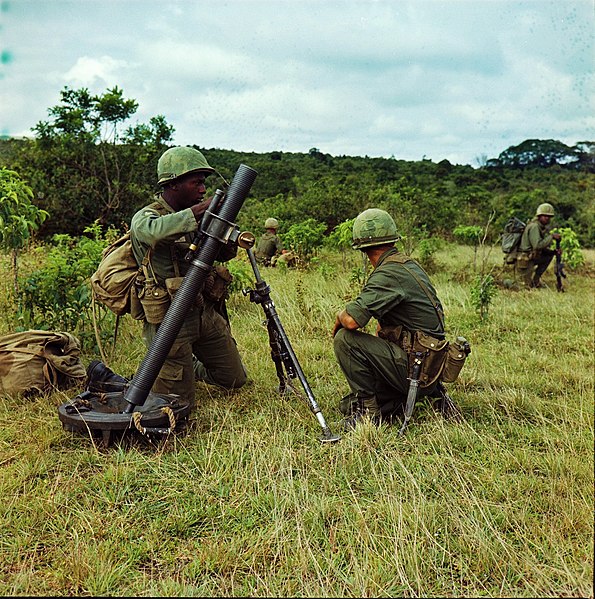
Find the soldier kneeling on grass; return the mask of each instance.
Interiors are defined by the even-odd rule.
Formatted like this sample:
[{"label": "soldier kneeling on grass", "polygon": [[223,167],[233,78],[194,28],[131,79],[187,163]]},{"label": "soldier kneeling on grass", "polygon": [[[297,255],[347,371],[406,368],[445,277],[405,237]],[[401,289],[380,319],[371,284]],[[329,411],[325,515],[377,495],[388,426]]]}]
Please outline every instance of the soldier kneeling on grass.
[{"label": "soldier kneeling on grass", "polygon": [[554,207],[548,203],[542,203],[537,208],[535,217],[529,222],[524,230],[520,243],[517,255],[517,269],[526,289],[544,287],[541,277],[545,272],[557,251],[549,248],[553,240],[558,240],[562,237],[557,233],[550,233],[551,226],[550,222],[554,215]]},{"label": "soldier kneeling on grass", "polygon": [[296,260],[295,254],[283,248],[282,240],[277,233],[279,225],[277,219],[270,217],[264,222],[265,231],[258,241],[254,254],[257,262],[265,266],[275,266],[282,263],[288,266],[295,266]]},{"label": "soldier kneeling on grass", "polygon": [[[352,247],[366,254],[374,269],[360,294],[337,314],[333,331],[335,355],[352,392],[341,400],[340,409],[347,417],[343,423],[346,430],[354,428],[363,417],[369,417],[374,424],[403,412],[409,388],[411,353],[420,342],[429,348],[449,348],[445,340],[444,316],[442,305],[427,274],[417,262],[399,252],[394,245],[399,238],[394,220],[386,211],[374,208],[363,211],[354,221]],[[427,367],[420,375],[420,396],[444,397],[436,392],[442,380],[432,370],[432,352],[439,361],[438,353],[428,349]],[[362,331],[372,317],[378,321],[377,336]],[[439,405],[440,410],[446,415],[444,405]]]}]

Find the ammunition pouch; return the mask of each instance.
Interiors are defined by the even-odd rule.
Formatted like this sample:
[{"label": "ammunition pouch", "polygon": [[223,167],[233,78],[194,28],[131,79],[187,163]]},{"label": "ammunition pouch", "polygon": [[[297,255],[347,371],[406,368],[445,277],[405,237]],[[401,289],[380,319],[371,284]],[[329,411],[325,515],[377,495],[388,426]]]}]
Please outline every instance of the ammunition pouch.
[{"label": "ammunition pouch", "polygon": [[518,251],[514,251],[504,255],[504,263],[508,265],[514,264],[517,262],[518,256]]},{"label": "ammunition pouch", "polygon": [[166,278],[164,282],[167,290],[172,301],[176,294],[184,279],[184,277],[172,277],[170,278]]},{"label": "ammunition pouch", "polygon": [[233,279],[233,276],[226,266],[218,265],[213,267],[206,279],[203,289],[203,295],[205,299],[215,303],[229,298],[229,288]]},{"label": "ammunition pouch", "polygon": [[[165,278],[165,285],[171,299],[173,300],[185,277],[177,277]],[[195,302],[194,306],[198,308],[203,308],[204,302],[202,294],[198,292]]]},{"label": "ammunition pouch", "polygon": [[420,388],[425,388],[434,384],[440,377],[443,371],[448,353],[449,343],[444,339],[441,340],[421,331],[416,331],[409,334],[410,350],[406,349],[408,356],[408,361],[410,377],[412,372],[414,363],[414,357],[416,353],[421,353],[424,355],[419,376]]},{"label": "ammunition pouch", "polygon": [[529,253],[523,252],[518,254],[517,261],[517,266],[522,269],[524,269],[529,268],[529,267],[531,263],[531,258]]},{"label": "ammunition pouch", "polygon": [[[206,278],[201,293],[197,294],[195,307],[203,307],[205,299],[211,302],[216,303],[229,298],[229,287],[233,277],[227,268],[221,265],[213,266]],[[185,277],[178,276],[165,279],[165,286],[169,299],[173,300]]]},{"label": "ammunition pouch", "polygon": [[153,280],[147,280],[138,290],[138,297],[144,313],[144,317],[147,322],[151,324],[160,324],[163,320],[171,302],[169,293],[167,289],[159,285]]},{"label": "ammunition pouch", "polygon": [[467,353],[459,349],[456,344],[450,344],[447,340],[436,338],[422,331],[409,331],[400,326],[383,326],[378,332],[379,337],[396,344],[404,350],[408,357],[408,374],[411,379],[413,375],[413,367],[416,354],[423,353],[422,365],[418,380],[420,389],[428,388],[439,380],[450,383],[457,379],[467,357]]},{"label": "ammunition pouch", "polygon": [[534,261],[538,260],[541,256],[543,251],[539,249],[535,249],[530,252],[528,256],[529,260]]}]

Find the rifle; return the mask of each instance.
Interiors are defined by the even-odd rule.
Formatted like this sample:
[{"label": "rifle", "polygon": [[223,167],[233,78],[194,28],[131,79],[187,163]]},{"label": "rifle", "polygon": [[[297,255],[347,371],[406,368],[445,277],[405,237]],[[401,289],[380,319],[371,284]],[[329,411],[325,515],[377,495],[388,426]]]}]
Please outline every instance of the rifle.
[{"label": "rifle", "polygon": [[556,277],[556,287],[558,292],[565,292],[562,282],[562,278],[566,278],[566,274],[564,272],[564,264],[562,261],[561,240],[556,238],[556,260],[554,270]]},{"label": "rifle", "polygon": [[[314,396],[277,313],[274,303],[270,296],[270,287],[261,276],[252,248],[255,242],[255,236],[249,232],[242,232],[238,239],[238,245],[246,250],[256,279],[255,289],[244,289],[243,294],[249,297],[250,301],[261,305],[264,311],[272,358],[279,381],[278,391],[282,394],[286,393],[288,388],[306,401],[322,428],[323,434],[318,438],[322,442],[335,442],[341,439],[340,435],[333,434],[327,424]],[[303,388],[305,396],[291,383],[297,376]]]}]

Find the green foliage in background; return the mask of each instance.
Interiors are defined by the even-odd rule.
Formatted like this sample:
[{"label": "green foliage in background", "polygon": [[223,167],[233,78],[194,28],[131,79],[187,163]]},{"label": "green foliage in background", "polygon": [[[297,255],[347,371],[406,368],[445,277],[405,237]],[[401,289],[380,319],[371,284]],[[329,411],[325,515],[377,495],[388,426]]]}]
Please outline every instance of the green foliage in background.
[{"label": "green foliage in background", "polygon": [[457,241],[474,247],[478,245],[484,233],[483,228],[479,226],[459,225],[453,231],[453,235]]},{"label": "green foliage in background", "polygon": [[352,240],[353,226],[355,218],[349,219],[335,226],[332,232],[328,237],[327,242],[327,246],[344,251],[351,248]]},{"label": "green foliage in background", "polygon": [[[424,227],[429,236],[450,239],[458,226],[479,227],[495,212],[494,227],[485,242],[493,243],[508,218],[513,215],[527,222],[544,200],[556,206],[556,226],[573,228],[583,246],[594,247],[595,237],[592,215],[595,208],[595,143],[583,141],[572,147],[555,140],[527,140],[517,146],[505,149],[498,158],[483,160],[479,168],[452,164],[447,160],[402,161],[396,157],[384,158],[333,156],[314,148],[301,153],[274,151],[260,153],[198,147],[223,177],[209,176],[209,193],[231,180],[240,163],[250,164],[259,174],[237,220],[241,230],[251,230],[258,238],[265,218],[272,215],[280,221],[279,234],[284,235],[292,225],[311,219],[325,224],[325,234],[330,234],[336,226],[357,216],[362,210],[376,206],[393,214],[409,255],[415,248]],[[34,140],[0,140],[0,162],[26,178],[35,195],[35,204],[53,215],[40,229],[40,234],[48,240],[54,232],[80,235],[88,223],[96,221],[122,229],[137,209],[146,204],[155,191],[157,159],[163,150],[174,144],[174,129],[161,114],[133,126],[129,124],[139,105],[116,86],[96,95],[85,89],[62,89],[60,103],[48,109],[48,119],[33,126]]]},{"label": "green foliage in background", "polygon": [[326,224],[317,222],[313,217],[292,225],[286,233],[281,237],[285,248],[290,249],[298,255],[299,259],[303,262],[307,262],[317,253],[318,249],[322,247],[324,242],[324,233],[326,229]]},{"label": "green foliage in background", "polygon": [[50,214],[33,204],[33,191],[21,178],[18,173],[4,168],[0,168],[0,248],[11,252],[14,290],[18,294],[18,252],[27,246],[33,234]]},{"label": "green foliage in background", "polygon": [[584,263],[584,258],[578,238],[577,234],[569,227],[558,227],[552,230],[553,233],[559,233],[561,236],[560,245],[562,252],[563,261],[568,268],[574,269],[583,265]]},{"label": "green foliage in background", "polygon": [[[92,293],[89,282],[91,274],[97,269],[104,248],[116,238],[117,232],[113,229],[108,229],[104,234],[99,223],[95,223],[84,231],[89,234],[76,239],[67,234],[54,235],[51,244],[47,244],[34,249],[40,255],[36,261],[40,266],[21,280],[16,317],[19,324],[18,330],[26,330],[30,329],[76,331],[85,345],[92,342]],[[100,315],[100,321],[111,324],[113,319],[106,308],[98,304],[96,310]]]},{"label": "green foliage in background", "polygon": [[229,293],[240,293],[245,289],[252,287],[254,283],[254,276],[252,268],[249,262],[243,255],[244,250],[239,250],[239,254],[237,258],[231,260],[225,263],[225,265],[233,276],[233,279],[229,288]]}]

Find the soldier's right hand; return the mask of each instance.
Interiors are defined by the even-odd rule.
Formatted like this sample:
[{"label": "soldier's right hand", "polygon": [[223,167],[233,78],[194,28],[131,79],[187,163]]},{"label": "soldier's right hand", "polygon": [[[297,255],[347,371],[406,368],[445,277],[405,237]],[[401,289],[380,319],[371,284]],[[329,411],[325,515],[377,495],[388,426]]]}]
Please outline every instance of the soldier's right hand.
[{"label": "soldier's right hand", "polygon": [[190,207],[197,221],[201,221],[200,220],[208,208],[213,198],[214,197],[210,197]]}]

